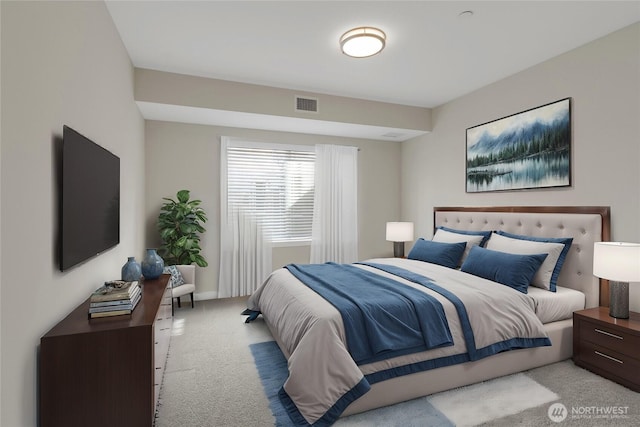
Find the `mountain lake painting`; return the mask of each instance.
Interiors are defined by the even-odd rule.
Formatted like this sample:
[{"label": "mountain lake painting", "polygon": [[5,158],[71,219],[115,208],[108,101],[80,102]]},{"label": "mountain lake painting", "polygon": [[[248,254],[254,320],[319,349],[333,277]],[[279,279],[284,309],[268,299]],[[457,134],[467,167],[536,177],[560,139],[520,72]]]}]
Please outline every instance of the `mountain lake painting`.
[{"label": "mountain lake painting", "polygon": [[466,192],[479,192],[570,186],[570,155],[571,137],[570,98],[562,100],[467,129],[466,134]]}]

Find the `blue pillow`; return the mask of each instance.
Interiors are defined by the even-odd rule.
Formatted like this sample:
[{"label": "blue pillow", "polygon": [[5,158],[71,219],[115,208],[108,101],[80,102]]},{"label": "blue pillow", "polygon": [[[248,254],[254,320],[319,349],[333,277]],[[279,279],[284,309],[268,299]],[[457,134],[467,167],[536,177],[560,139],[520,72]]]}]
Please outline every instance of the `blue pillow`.
[{"label": "blue pillow", "polygon": [[508,237],[517,239],[541,242],[561,243],[565,245],[559,256],[552,274],[550,282],[550,291],[556,292],[556,288],[557,282],[561,269],[572,244],[573,238],[570,237],[566,238],[557,238],[537,237],[514,234],[502,231],[498,231],[495,233]]},{"label": "blue pillow", "polygon": [[170,283],[172,288],[175,288],[184,284],[185,284],[184,278],[181,273],[175,265],[171,265],[169,266],[165,266],[163,270],[163,274],[171,274]]},{"label": "blue pillow", "polygon": [[457,268],[459,261],[461,258],[466,247],[466,242],[450,243],[435,242],[419,238],[414,245],[408,255],[408,259],[418,260],[445,266],[451,268]]},{"label": "blue pillow", "polygon": [[530,283],[533,277],[548,254],[520,255],[496,251],[474,246],[469,253],[464,263],[462,264],[461,271],[465,272],[506,285],[526,294]]},{"label": "blue pillow", "polygon": [[440,226],[436,228],[438,228],[449,232],[468,235],[479,235],[484,237],[480,243],[480,246],[484,246],[488,239],[490,238],[492,231],[477,231],[459,230],[441,226]]}]

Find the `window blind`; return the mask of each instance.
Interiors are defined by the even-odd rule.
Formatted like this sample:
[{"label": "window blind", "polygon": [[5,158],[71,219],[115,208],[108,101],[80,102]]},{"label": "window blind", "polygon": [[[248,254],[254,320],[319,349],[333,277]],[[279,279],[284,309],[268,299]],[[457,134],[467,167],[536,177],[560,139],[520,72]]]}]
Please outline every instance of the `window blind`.
[{"label": "window blind", "polygon": [[267,238],[274,242],[287,242],[306,241],[311,239],[314,193],[314,176],[315,154],[312,146],[307,150],[278,145],[260,144],[260,147],[248,146],[227,146],[227,201],[230,209],[236,208],[252,215],[260,222]]}]

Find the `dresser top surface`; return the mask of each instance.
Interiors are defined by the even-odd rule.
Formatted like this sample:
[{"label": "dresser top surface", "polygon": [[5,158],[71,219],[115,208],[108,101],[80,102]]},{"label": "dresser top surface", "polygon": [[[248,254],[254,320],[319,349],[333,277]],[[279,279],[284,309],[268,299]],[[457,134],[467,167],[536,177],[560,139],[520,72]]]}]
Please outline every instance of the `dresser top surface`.
[{"label": "dresser top surface", "polygon": [[130,315],[124,315],[109,317],[90,319],[88,317],[90,298],[88,298],[41,338],[44,339],[55,336],[86,333],[92,333],[112,330],[130,327],[151,327],[154,322],[168,282],[170,275],[164,274],[157,279],[142,282],[142,298]]}]

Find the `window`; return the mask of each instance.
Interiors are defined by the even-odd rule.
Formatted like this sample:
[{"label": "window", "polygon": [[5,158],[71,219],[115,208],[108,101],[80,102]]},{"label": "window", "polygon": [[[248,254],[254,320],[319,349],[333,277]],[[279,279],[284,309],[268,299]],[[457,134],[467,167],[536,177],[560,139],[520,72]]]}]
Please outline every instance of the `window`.
[{"label": "window", "polygon": [[227,205],[229,209],[240,209],[258,219],[268,240],[278,243],[291,243],[311,240],[314,193],[314,175],[315,153],[313,146],[291,146],[275,144],[230,141],[227,147]]}]

